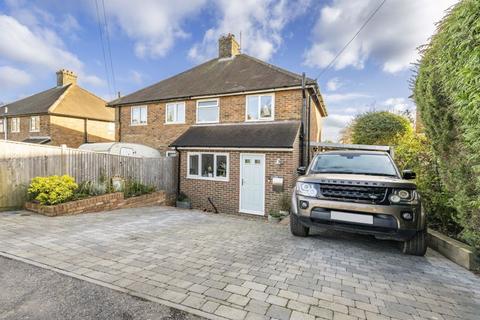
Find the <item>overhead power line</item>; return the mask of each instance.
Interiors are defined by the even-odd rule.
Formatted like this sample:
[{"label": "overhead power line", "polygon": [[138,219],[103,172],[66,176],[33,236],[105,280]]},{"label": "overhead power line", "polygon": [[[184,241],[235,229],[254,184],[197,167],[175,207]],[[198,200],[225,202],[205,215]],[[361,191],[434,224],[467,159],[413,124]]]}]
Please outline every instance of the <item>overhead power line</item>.
[{"label": "overhead power line", "polygon": [[335,56],[330,62],[319,74],[315,79],[316,80],[322,76],[334,63],[343,53],[346,49],[355,39],[373,18],[382,7],[385,4],[386,0],[383,0],[379,5],[370,15],[367,19],[361,26],[351,39],[346,43],[343,47]]},{"label": "overhead power line", "polygon": [[105,8],[105,4],[104,0],[102,0],[103,11],[104,17],[105,29],[107,44],[108,53],[108,57],[110,61],[110,65],[112,80],[112,81],[113,88],[114,90],[115,95],[117,91],[116,86],[115,74],[113,64],[110,41],[108,24],[107,21],[107,17]]}]

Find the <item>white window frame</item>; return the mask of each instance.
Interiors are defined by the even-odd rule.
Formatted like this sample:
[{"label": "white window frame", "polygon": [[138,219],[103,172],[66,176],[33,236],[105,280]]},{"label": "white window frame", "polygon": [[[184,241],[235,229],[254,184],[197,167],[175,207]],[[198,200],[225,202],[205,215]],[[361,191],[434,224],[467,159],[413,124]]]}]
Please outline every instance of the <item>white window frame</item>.
[{"label": "white window frame", "polygon": [[[133,126],[144,126],[148,124],[148,106],[146,105],[141,105],[139,106],[131,106],[131,120],[130,125]],[[133,123],[133,113],[134,109],[145,109],[145,113],[146,115],[145,119],[145,123]],[[140,117],[139,121],[141,121],[141,110],[139,113]]]},{"label": "white window frame", "polygon": [[[260,94],[246,95],[245,98],[245,121],[248,122],[269,121],[274,121],[275,117],[275,93],[269,93],[265,94]],[[260,115],[260,111],[261,97],[263,96],[268,96],[272,98],[272,108],[271,117],[265,118],[261,118]],[[257,111],[258,119],[248,119],[248,98],[251,97],[258,97],[258,102]]]},{"label": "white window frame", "polygon": [[[229,177],[230,170],[229,168],[230,164],[229,155],[228,153],[206,152],[187,152],[187,178],[191,179],[208,180],[229,182]],[[214,157],[214,177],[205,177],[201,176],[202,160],[202,156],[207,154],[212,154]],[[216,177],[217,167],[217,156],[226,156],[226,177]],[[190,175],[190,156],[197,155],[198,157],[198,175]]]},{"label": "white window frame", "polygon": [[[29,129],[30,132],[40,132],[40,116],[31,116],[30,118]],[[33,120],[34,118],[38,120],[36,121],[35,122],[35,127],[31,124],[33,124]]]},{"label": "white window frame", "polygon": [[[186,112],[186,104],[183,100],[183,102],[175,102],[167,103],[165,106],[165,124],[185,124]],[[173,106],[175,108],[174,111],[174,121],[167,121],[168,115],[168,110],[169,106]],[[179,105],[183,105],[183,109],[184,111],[183,113],[184,117],[182,121],[179,121],[178,118],[178,107]]]},{"label": "white window frame", "polygon": [[[11,118],[11,132],[14,133],[19,133],[20,131],[20,125],[21,119],[18,117],[13,117],[15,118]],[[14,124],[15,122],[15,126]]]},{"label": "white window frame", "polygon": [[[218,98],[215,98],[211,99],[205,99],[197,100],[196,105],[196,123],[204,124],[211,123],[219,123],[220,121],[220,107],[219,100]],[[201,102],[205,102],[206,101],[216,101],[217,105],[216,104],[217,110],[217,120],[215,121],[199,121],[198,114],[199,108],[213,108],[212,106],[206,107],[199,107],[199,103]]]},{"label": "white window frame", "polygon": [[5,128],[6,118],[0,118],[1,125],[0,126],[0,133],[4,133],[5,132]]}]

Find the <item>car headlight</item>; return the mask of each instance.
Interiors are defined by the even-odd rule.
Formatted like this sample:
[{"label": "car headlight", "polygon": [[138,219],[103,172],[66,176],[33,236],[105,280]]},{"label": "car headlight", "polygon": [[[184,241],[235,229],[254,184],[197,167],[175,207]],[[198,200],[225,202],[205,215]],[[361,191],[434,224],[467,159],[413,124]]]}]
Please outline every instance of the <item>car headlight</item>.
[{"label": "car headlight", "polygon": [[297,182],[296,186],[296,190],[297,194],[309,197],[317,197],[319,193],[319,189],[317,184],[311,183]]},{"label": "car headlight", "polygon": [[410,202],[414,200],[416,196],[416,192],[417,191],[413,190],[395,189],[395,191],[394,189],[389,197],[390,202],[393,203],[399,203],[404,202],[402,203]]}]

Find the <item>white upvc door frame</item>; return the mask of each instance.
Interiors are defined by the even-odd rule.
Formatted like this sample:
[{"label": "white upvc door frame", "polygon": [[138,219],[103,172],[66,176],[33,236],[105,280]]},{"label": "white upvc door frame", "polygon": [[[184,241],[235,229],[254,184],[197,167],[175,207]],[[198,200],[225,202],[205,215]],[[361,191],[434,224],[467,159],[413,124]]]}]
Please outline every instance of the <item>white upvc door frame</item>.
[{"label": "white upvc door frame", "polygon": [[[239,212],[251,214],[256,215],[265,215],[265,189],[266,167],[266,155],[259,153],[240,153],[240,160],[239,158],[240,164],[239,169],[240,173],[239,182]],[[258,157],[262,158],[263,171],[262,178],[262,211],[256,211],[252,210],[242,209],[242,196],[242,190],[243,170],[244,158],[249,156]]]}]

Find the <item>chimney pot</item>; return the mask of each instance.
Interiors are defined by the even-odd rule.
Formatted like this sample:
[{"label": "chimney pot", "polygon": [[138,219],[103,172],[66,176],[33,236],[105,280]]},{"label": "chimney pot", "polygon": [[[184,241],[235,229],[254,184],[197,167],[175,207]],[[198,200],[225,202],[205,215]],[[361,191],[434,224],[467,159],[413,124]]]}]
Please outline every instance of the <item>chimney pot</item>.
[{"label": "chimney pot", "polygon": [[72,71],[65,69],[61,69],[56,73],[57,77],[57,86],[64,86],[70,84],[76,84],[77,82],[77,75]]},{"label": "chimney pot", "polygon": [[229,33],[228,34],[220,37],[219,40],[219,58],[230,58],[235,56],[239,54],[240,52],[240,47],[233,34]]}]

